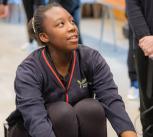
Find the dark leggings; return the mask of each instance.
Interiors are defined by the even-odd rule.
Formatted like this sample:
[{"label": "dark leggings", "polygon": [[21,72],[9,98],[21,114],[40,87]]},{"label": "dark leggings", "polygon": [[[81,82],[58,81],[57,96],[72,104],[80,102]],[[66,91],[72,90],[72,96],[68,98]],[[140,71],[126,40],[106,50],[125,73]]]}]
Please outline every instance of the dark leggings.
[{"label": "dark leggings", "polygon": [[[48,110],[47,108],[48,113],[53,125],[53,130],[55,133],[56,137],[107,137],[106,119],[103,107],[101,106],[99,102],[93,99],[84,99],[79,102],[74,106],[73,107],[70,105],[64,102],[58,102],[48,105]],[[20,123],[20,127],[19,125],[13,128],[17,128],[12,130],[14,130],[9,137],[29,137],[23,126],[22,127]]]}]

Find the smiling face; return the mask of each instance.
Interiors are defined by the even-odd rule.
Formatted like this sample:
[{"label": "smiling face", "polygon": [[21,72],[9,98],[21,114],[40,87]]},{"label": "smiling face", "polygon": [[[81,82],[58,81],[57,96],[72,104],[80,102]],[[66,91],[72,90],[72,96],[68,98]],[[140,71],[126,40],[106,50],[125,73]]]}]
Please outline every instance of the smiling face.
[{"label": "smiling face", "polygon": [[66,10],[61,7],[52,7],[51,9],[47,10],[44,14],[45,16],[43,22],[43,26],[45,33],[39,35],[40,39],[42,40],[43,35],[45,34],[45,42],[48,42],[49,45],[47,46],[53,46],[51,47],[57,50],[68,51],[72,51],[72,50],[77,48],[78,44],[78,30],[74,22],[73,18]]}]

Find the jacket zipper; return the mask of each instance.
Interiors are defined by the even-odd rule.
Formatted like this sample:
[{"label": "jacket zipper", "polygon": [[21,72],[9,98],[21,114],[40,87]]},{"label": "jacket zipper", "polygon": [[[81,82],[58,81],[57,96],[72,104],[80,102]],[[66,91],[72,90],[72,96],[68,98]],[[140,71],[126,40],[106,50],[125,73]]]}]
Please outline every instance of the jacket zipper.
[{"label": "jacket zipper", "polygon": [[57,75],[56,73],[50,64],[45,55],[45,49],[43,49],[42,52],[43,60],[44,58],[45,62],[51,71],[58,81],[62,87],[65,91],[65,100],[68,104],[69,102],[69,100],[68,91],[70,87],[70,83],[71,84],[74,71],[76,63],[76,51],[74,51],[74,54],[72,67],[69,80],[67,88],[65,87],[60,79]]}]

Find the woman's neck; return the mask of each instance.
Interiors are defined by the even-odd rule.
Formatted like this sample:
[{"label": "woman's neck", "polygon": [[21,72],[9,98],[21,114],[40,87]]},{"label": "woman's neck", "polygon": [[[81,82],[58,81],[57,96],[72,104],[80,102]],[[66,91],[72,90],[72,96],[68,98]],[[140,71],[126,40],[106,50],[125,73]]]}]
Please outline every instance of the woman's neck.
[{"label": "woman's neck", "polygon": [[73,52],[67,52],[67,53],[62,51],[49,49],[49,53],[56,68],[56,69],[58,72],[59,73],[64,77],[68,74],[68,72],[71,60],[73,56],[72,55]]}]

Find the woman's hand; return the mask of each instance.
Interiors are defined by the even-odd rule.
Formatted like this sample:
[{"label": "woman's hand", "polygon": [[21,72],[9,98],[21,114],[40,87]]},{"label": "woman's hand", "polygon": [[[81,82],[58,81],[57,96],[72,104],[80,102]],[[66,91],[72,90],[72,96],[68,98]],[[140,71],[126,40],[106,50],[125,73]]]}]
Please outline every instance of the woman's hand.
[{"label": "woman's hand", "polygon": [[9,9],[8,5],[6,5],[0,4],[0,18],[5,18],[9,16]]},{"label": "woman's hand", "polygon": [[131,131],[125,131],[121,133],[120,136],[121,137],[138,137],[136,133],[137,132]]}]

